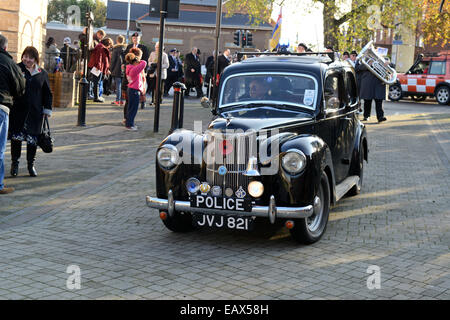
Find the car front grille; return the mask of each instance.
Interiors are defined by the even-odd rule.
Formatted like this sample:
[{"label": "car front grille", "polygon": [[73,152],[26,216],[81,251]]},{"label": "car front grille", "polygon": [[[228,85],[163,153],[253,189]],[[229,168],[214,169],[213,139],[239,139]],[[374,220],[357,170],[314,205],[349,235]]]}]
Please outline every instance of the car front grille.
[{"label": "car front grille", "polygon": [[[249,177],[242,175],[246,169],[248,161],[250,156],[256,156],[257,152],[256,147],[256,140],[250,135],[242,133],[225,134],[209,133],[208,138],[206,160],[207,161],[206,178],[208,183],[212,186],[220,186],[224,190],[230,187],[235,193],[241,185],[246,191],[249,181]],[[219,170],[222,165],[226,168],[226,175],[219,174]],[[224,151],[224,144],[226,147]]]}]

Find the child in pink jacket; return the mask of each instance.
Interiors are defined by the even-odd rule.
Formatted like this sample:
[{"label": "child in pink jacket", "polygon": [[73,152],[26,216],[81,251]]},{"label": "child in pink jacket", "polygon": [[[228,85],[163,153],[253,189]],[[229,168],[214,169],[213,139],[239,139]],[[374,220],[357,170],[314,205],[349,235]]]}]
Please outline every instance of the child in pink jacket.
[{"label": "child in pink jacket", "polygon": [[125,59],[128,64],[126,67],[126,75],[128,82],[128,107],[126,119],[126,129],[129,130],[136,131],[137,127],[135,126],[134,121],[139,106],[140,94],[145,95],[145,75],[144,71],[147,65],[146,61],[142,61],[140,60],[142,53],[137,55],[133,52],[129,52],[125,57]]}]

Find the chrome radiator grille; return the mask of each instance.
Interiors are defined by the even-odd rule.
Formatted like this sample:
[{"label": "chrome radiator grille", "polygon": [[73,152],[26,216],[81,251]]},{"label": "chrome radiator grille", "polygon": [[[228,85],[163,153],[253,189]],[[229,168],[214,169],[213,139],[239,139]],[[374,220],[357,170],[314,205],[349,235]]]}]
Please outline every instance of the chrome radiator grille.
[{"label": "chrome radiator grille", "polygon": [[[246,169],[248,161],[250,156],[256,156],[257,152],[256,147],[256,139],[251,135],[237,134],[210,134],[208,137],[207,153],[206,157],[207,163],[206,178],[208,183],[212,186],[221,186],[225,191],[225,188],[230,188],[235,192],[241,185],[246,191],[249,181],[249,177],[242,175]],[[219,169],[223,165],[227,170],[226,175],[219,175]]]}]

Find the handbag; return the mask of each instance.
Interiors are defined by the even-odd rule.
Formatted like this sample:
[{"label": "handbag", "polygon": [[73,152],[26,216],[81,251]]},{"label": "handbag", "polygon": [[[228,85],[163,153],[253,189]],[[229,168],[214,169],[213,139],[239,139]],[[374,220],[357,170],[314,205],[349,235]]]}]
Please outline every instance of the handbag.
[{"label": "handbag", "polygon": [[47,117],[45,115],[44,118],[41,133],[38,137],[37,145],[41,148],[44,153],[51,153],[53,150],[53,146],[54,140],[51,136],[50,129]]}]

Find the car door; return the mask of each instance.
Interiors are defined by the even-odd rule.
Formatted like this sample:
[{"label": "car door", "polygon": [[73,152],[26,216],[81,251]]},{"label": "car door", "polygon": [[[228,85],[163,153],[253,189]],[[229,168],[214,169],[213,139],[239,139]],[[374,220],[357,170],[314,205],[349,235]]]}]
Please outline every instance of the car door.
[{"label": "car door", "polygon": [[347,176],[349,165],[342,160],[348,158],[346,147],[346,135],[345,133],[348,129],[348,121],[343,119],[346,115],[346,103],[344,77],[343,69],[335,69],[326,74],[324,92],[325,101],[324,106],[325,119],[319,134],[328,145],[332,154],[334,171],[336,183],[340,182]]},{"label": "car door", "polygon": [[439,60],[437,61],[432,61],[429,70],[428,74],[424,75],[424,77],[426,81],[426,92],[433,95],[437,84],[446,80],[445,78],[446,70],[446,61],[444,60]]}]

